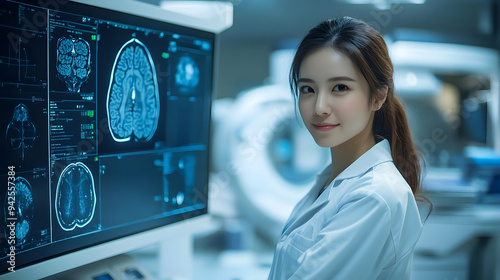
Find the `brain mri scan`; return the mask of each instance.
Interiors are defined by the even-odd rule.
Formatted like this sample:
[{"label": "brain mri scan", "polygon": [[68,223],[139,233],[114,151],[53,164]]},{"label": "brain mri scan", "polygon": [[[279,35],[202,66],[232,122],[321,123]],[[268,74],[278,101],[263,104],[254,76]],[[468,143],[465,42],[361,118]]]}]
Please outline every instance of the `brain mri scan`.
[{"label": "brain mri scan", "polygon": [[157,79],[153,62],[148,49],[142,42],[134,38],[125,43],[121,48],[116,57],[111,76],[107,99],[108,120],[112,137],[117,142],[126,142],[132,140],[144,142],[150,140],[156,131],[160,109]]},{"label": "brain mri scan", "polygon": [[200,72],[198,67],[193,59],[189,55],[185,55],[180,58],[178,65],[177,63],[175,78],[175,84],[178,88],[181,93],[192,93],[198,85],[200,81]]},{"label": "brain mri scan", "polygon": [[96,196],[94,182],[92,174],[86,165],[80,162],[69,164],[62,172],[59,178],[57,185],[55,202],[56,214],[57,219],[62,229],[66,231],[71,231],[77,227],[81,228],[87,225],[93,218],[96,202]]},{"label": "brain mri scan", "polygon": [[[14,215],[10,215],[11,212],[7,210],[8,204],[8,195],[6,196],[5,201],[5,225],[6,225],[10,222],[6,219],[10,217],[17,218],[16,222],[15,233],[16,237],[16,241],[15,245],[18,246],[23,244],[27,241],[31,231],[31,228],[34,216],[34,208],[32,190],[30,183],[26,179],[22,177],[17,177],[13,182],[15,185],[14,197],[15,207]],[[7,228],[5,227],[4,230],[6,230],[6,236],[8,236]]]},{"label": "brain mri scan", "polygon": [[12,119],[7,127],[6,134],[6,140],[7,142],[13,150],[17,151],[18,157],[24,160],[26,155],[26,152],[34,147],[37,138],[36,129],[34,125],[31,121],[29,115],[28,109],[25,105],[21,103],[14,108]]},{"label": "brain mri scan", "polygon": [[59,79],[66,84],[68,91],[73,92],[79,92],[82,84],[88,79],[90,72],[91,57],[90,52],[90,46],[87,41],[80,38],[76,39],[71,37],[60,37],[57,43],[57,72]]}]

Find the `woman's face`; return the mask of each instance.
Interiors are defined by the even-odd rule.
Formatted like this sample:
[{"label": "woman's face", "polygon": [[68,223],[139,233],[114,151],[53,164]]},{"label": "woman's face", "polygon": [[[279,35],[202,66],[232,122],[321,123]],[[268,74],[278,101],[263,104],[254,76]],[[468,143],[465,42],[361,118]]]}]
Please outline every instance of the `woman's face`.
[{"label": "woman's face", "polygon": [[322,48],[308,54],[301,63],[300,67],[298,84],[299,92],[298,106],[303,121],[318,145],[322,147],[335,147],[348,141],[362,132],[371,132],[374,112],[373,106],[369,103],[369,85],[358,68],[347,56],[332,48]]}]

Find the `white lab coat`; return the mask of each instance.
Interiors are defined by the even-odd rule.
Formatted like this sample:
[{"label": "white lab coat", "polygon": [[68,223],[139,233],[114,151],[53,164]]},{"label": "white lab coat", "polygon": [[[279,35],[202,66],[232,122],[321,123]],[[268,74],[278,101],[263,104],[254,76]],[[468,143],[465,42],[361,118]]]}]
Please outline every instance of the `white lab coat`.
[{"label": "white lab coat", "polygon": [[323,193],[318,197],[319,192],[331,173],[330,165],[319,175],[316,183],[304,198],[299,201],[292,212],[277,245],[270,273],[269,280],[286,279],[310,279],[369,280],[390,279],[399,280],[410,279],[411,266],[414,247],[421,234],[422,226],[420,215],[412,191],[393,163],[388,140],[382,140],[360,157],[333,180]]}]

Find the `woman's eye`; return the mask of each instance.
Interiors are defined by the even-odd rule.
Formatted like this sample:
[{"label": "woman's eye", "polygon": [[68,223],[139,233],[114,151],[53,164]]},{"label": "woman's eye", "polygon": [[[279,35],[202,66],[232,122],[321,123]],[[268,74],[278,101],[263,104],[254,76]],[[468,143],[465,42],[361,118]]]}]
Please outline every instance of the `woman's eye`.
[{"label": "woman's eye", "polygon": [[348,87],[344,85],[340,84],[341,85],[336,85],[333,89],[333,91],[343,91],[348,90]]},{"label": "woman's eye", "polygon": [[314,91],[312,87],[308,86],[304,86],[300,87],[300,92],[303,93],[314,93]]}]

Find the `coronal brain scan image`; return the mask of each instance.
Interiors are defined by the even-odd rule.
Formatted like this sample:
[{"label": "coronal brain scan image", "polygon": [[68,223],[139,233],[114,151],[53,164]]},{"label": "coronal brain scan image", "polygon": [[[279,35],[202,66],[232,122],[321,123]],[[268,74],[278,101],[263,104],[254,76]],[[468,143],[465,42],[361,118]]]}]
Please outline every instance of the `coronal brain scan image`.
[{"label": "coronal brain scan image", "polygon": [[112,137],[117,142],[126,142],[132,139],[136,141],[149,141],[153,136],[157,128],[160,108],[157,79],[153,61],[148,48],[140,41],[134,38],[125,43],[119,51],[116,57],[111,75],[107,99],[108,120]]},{"label": "coronal brain scan image", "polygon": [[96,196],[93,175],[86,165],[80,162],[70,164],[62,171],[57,185],[55,202],[56,214],[57,219],[62,229],[66,231],[70,231],[78,227],[82,228],[88,224],[93,218],[96,202]]},{"label": "coronal brain scan image", "polygon": [[7,127],[6,134],[6,140],[10,145],[13,150],[17,151],[18,157],[24,160],[26,155],[26,151],[32,149],[34,146],[37,138],[36,129],[33,123],[31,122],[29,114],[28,109],[25,105],[21,103],[14,108],[12,119]]},{"label": "coronal brain scan image", "polygon": [[178,65],[177,63],[175,78],[175,84],[178,88],[181,93],[191,93],[198,85],[200,81],[200,73],[199,68],[191,57],[187,55],[183,55],[180,59]]},{"label": "coronal brain scan image", "polygon": [[[34,206],[33,202],[32,189],[30,184],[25,178],[21,177],[17,177],[13,182],[15,185],[14,198],[15,212],[8,211],[8,193],[5,199],[5,225],[6,225],[10,222],[6,219],[10,217],[18,219],[16,221],[15,233],[16,237],[16,246],[24,244],[28,239],[30,233],[34,215]],[[6,230],[6,237],[9,230],[5,227],[4,230]]]},{"label": "coronal brain scan image", "polygon": [[91,61],[90,46],[87,41],[80,38],[76,39],[72,37],[60,37],[57,43],[57,71],[59,79],[66,84],[68,91],[73,92],[79,92],[81,86],[88,78],[91,70],[90,67]]}]

